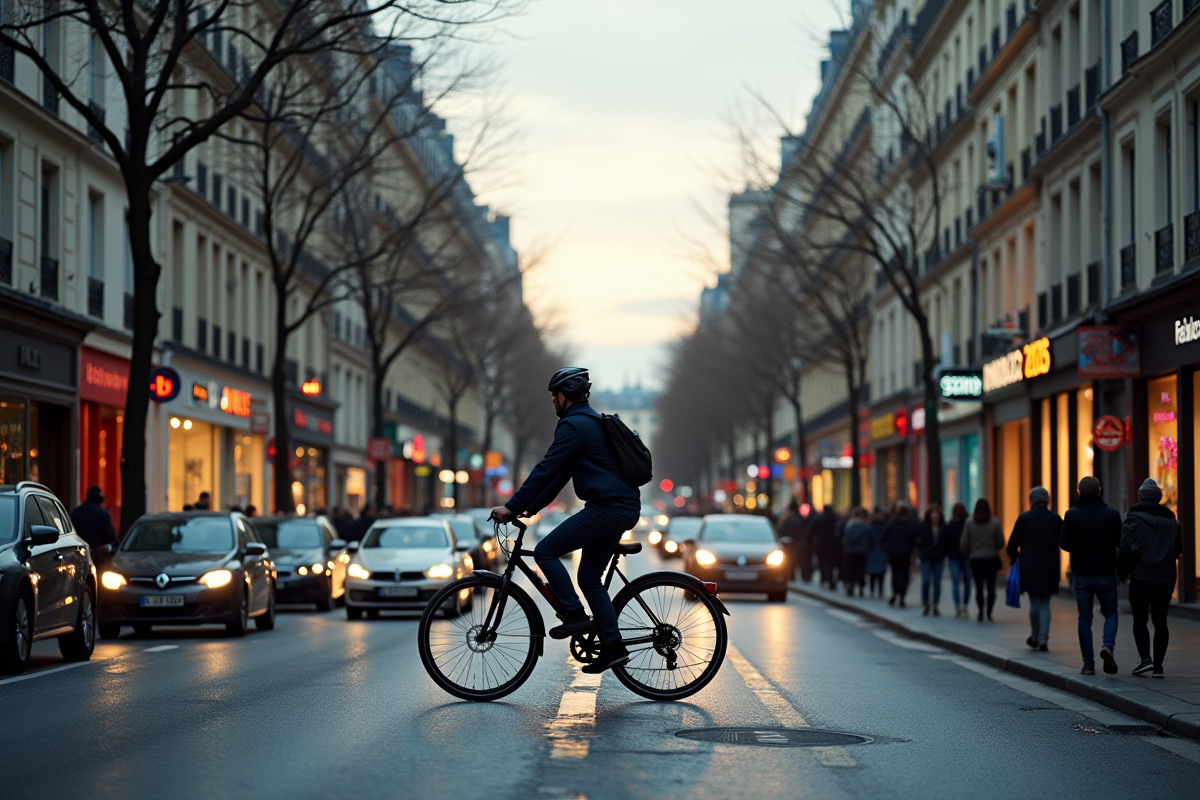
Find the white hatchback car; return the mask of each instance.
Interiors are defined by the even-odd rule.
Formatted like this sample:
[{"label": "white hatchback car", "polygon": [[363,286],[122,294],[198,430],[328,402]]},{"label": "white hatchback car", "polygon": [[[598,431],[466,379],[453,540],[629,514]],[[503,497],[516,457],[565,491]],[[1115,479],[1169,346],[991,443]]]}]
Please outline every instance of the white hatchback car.
[{"label": "white hatchback car", "polygon": [[[351,620],[361,618],[364,612],[370,617],[377,617],[382,610],[422,611],[436,592],[454,580],[470,575],[474,567],[471,557],[467,552],[471,543],[457,541],[445,517],[379,519],[368,529],[347,567],[345,585],[346,616]],[[457,616],[472,607],[471,590],[465,589],[454,603],[449,603],[443,610],[447,616]]]}]

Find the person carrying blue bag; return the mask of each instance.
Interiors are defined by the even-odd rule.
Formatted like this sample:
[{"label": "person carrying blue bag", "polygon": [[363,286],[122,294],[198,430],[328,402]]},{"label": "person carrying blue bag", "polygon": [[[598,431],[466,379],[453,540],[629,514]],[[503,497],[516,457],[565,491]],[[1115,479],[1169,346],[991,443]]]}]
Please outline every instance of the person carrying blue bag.
[{"label": "person carrying blue bag", "polygon": [[[1051,597],[1058,592],[1061,569],[1059,542],[1062,520],[1049,506],[1050,496],[1045,488],[1037,486],[1029,492],[1030,509],[1018,516],[1008,541],[1006,551],[1013,563],[1013,570],[1018,571],[1017,594],[1024,592],[1029,596],[1031,634],[1025,641],[1030,648],[1041,651],[1047,651],[1051,616]],[[1017,604],[1007,603],[1019,608],[1019,598]]]}]

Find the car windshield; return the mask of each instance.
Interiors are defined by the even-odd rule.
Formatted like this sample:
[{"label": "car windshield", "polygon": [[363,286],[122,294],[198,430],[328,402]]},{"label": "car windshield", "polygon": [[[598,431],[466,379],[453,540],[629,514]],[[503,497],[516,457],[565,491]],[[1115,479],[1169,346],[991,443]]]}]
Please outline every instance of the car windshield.
[{"label": "car windshield", "polygon": [[17,507],[16,498],[12,496],[0,497],[0,543],[5,543],[10,541],[15,538],[16,528],[16,511]]},{"label": "car windshield", "polygon": [[694,538],[702,523],[701,518],[691,517],[676,517],[671,522],[669,529],[669,538],[679,541]]},{"label": "car windshield", "polygon": [[473,520],[469,517],[456,517],[449,520],[452,529],[459,540],[472,540],[477,538],[476,531]]},{"label": "car windshield", "polygon": [[444,548],[450,546],[445,530],[441,525],[424,525],[384,526],[374,528],[368,532],[362,544],[362,548]]},{"label": "car windshield", "polygon": [[121,546],[122,551],[129,552],[223,553],[234,549],[234,537],[233,526],[229,517],[201,517],[186,519],[151,519],[138,522],[130,532]]},{"label": "car windshield", "polygon": [[323,546],[324,540],[319,524],[313,519],[298,518],[293,520],[276,521],[257,521],[252,524],[262,540],[269,548],[290,549],[309,549]]},{"label": "car windshield", "polygon": [[709,520],[704,522],[700,537],[701,540],[708,542],[756,543],[766,544],[775,542],[775,536],[769,522],[761,518],[749,518],[745,520]]}]

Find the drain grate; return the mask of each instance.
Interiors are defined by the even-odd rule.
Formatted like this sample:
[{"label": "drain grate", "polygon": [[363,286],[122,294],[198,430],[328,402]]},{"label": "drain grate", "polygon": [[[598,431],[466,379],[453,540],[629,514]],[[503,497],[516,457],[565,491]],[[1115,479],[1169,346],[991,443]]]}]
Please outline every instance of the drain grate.
[{"label": "drain grate", "polygon": [[802,728],[717,727],[679,730],[675,735],[681,738],[724,744],[775,747],[817,747],[840,746],[864,744],[872,742],[871,738],[849,733]]}]

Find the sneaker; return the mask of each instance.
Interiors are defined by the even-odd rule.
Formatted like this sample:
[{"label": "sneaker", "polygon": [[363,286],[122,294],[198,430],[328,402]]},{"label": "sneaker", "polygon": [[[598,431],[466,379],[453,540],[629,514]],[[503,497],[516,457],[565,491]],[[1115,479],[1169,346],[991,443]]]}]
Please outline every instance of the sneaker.
[{"label": "sneaker", "polygon": [[889,598],[888,603],[889,606],[895,606],[897,598],[893,594],[893,596]]},{"label": "sneaker", "polygon": [[1038,648],[1038,644],[1035,638],[1031,635],[1032,636],[1027,637],[1026,642],[1027,646],[1035,650]]},{"label": "sneaker", "polygon": [[581,611],[570,612],[561,624],[550,629],[547,634],[554,639],[564,639],[576,634],[590,631],[593,627],[592,622],[585,612]]},{"label": "sneaker", "polygon": [[1084,665],[1081,671],[1081,675],[1096,675],[1094,665]]},{"label": "sneaker", "polygon": [[1107,646],[1103,646],[1100,652],[1101,658],[1104,663],[1103,670],[1106,674],[1117,674],[1118,670],[1111,648]]},{"label": "sneaker", "polygon": [[1161,679],[1165,678],[1164,672],[1162,667],[1154,667],[1152,674],[1152,678],[1157,679]]},{"label": "sneaker", "polygon": [[941,616],[940,612],[937,606],[933,606],[932,611],[932,615],[935,616]]},{"label": "sneaker", "polygon": [[589,674],[599,674],[615,666],[619,666],[629,662],[632,658],[622,641],[612,644],[602,644],[599,655],[595,662],[582,666],[582,672]]},{"label": "sneaker", "polygon": [[1132,675],[1142,675],[1152,671],[1153,667],[1153,663],[1151,659],[1145,658],[1141,660],[1138,666],[1132,670]]},{"label": "sneaker", "polygon": [[923,616],[929,616],[931,612],[931,607],[927,602],[923,607]]},{"label": "sneaker", "polygon": [[1048,644],[1045,642],[1040,642],[1037,647],[1038,652],[1048,652]]}]

